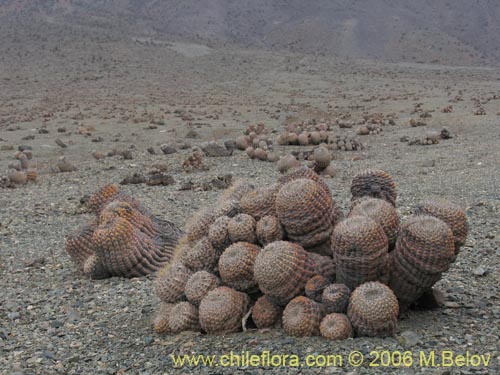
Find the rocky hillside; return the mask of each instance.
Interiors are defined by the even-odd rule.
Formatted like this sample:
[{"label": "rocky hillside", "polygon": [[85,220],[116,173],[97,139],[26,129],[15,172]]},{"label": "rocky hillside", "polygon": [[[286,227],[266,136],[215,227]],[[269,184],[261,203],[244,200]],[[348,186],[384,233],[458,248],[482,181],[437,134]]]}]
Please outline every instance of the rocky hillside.
[{"label": "rocky hillside", "polygon": [[294,52],[333,55],[341,57],[380,59],[386,61],[429,62],[463,65],[482,63],[494,63],[500,61],[500,3],[495,0],[426,0],[422,1],[402,0],[314,0],[310,1],[294,0],[185,0],[180,2],[172,0],[53,0],[36,2],[25,0],[0,0],[0,18],[5,22],[10,20],[48,23],[95,29],[103,33],[115,32],[136,37],[162,37],[166,35],[187,40],[211,44],[230,43],[270,49],[282,49]]}]

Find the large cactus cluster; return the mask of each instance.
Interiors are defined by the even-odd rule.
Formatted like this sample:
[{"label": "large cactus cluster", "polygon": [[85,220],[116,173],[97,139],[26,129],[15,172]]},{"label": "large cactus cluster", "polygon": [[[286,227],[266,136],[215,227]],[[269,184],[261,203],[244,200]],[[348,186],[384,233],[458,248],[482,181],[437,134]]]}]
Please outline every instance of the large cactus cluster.
[{"label": "large cactus cluster", "polygon": [[244,181],[237,182],[213,205],[195,214],[186,224],[186,232],[175,249],[172,261],[157,274],[155,291],[162,303],[153,322],[158,333],[174,334],[182,330],[203,331],[214,335],[240,331],[252,325],[260,329],[281,326],[287,334],[297,336],[321,335],[329,340],[340,340],[355,336],[389,336],[395,333],[400,312],[413,304],[438,281],[454,260],[467,235],[467,222],[465,214],[460,208],[444,201],[427,201],[417,206],[413,215],[401,222],[396,207],[396,185],[388,173],[378,170],[367,170],[355,176],[351,186],[352,197],[349,214],[344,218],[325,182],[311,169],[301,167],[280,178],[275,184],[259,187]]},{"label": "large cactus cluster", "polygon": [[91,221],[67,237],[65,248],[79,270],[94,279],[100,279],[114,276],[129,277],[141,277],[155,272],[171,261],[173,252],[182,233],[173,223],[155,217],[137,200],[121,191],[117,185],[106,185],[91,196],[87,202],[87,206],[96,215]]}]

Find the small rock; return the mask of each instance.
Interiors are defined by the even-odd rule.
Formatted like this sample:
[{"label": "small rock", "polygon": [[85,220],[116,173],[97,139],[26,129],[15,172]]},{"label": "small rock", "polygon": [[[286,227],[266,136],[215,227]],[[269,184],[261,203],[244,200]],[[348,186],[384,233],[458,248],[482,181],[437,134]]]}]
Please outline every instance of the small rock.
[{"label": "small rock", "polygon": [[67,146],[61,139],[57,138],[55,141],[56,144],[62,148],[67,148]]},{"label": "small rock", "polygon": [[402,334],[398,337],[398,341],[399,341],[401,345],[408,346],[413,346],[419,343],[420,339],[419,335],[416,333],[412,331],[405,331],[401,333]]},{"label": "small rock", "polygon": [[162,144],[160,148],[164,155],[172,154],[177,152],[176,148],[170,145],[164,144],[163,146]]},{"label": "small rock", "polygon": [[7,317],[11,320],[15,320],[20,318],[20,313],[18,312],[10,312],[12,313],[8,313]]},{"label": "small rock", "polygon": [[480,266],[473,270],[473,275],[478,277],[485,276],[487,273],[488,272],[487,269],[482,266]]},{"label": "small rock", "polygon": [[54,328],[59,328],[63,326],[65,324],[57,320],[54,320],[50,322],[50,326]]}]

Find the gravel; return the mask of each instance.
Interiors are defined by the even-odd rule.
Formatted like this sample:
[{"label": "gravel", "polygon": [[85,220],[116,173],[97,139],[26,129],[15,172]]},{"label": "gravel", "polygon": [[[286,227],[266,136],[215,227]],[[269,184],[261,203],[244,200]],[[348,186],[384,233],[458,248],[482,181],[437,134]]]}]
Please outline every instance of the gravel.
[{"label": "gravel", "polygon": [[[19,123],[20,130],[2,132],[3,144],[31,146],[40,173],[39,182],[14,189],[0,189],[0,270],[2,283],[0,290],[0,374],[158,374],[162,373],[241,374],[263,374],[266,368],[238,368],[206,367],[173,369],[170,354],[216,354],[269,351],[276,354],[341,354],[345,360],[352,349],[359,351],[367,358],[362,367],[296,368],[272,368],[277,373],[337,373],[372,374],[399,370],[368,367],[372,351],[412,351],[416,359],[419,352],[451,350],[458,354],[472,353],[491,354],[490,368],[425,368],[415,365],[400,371],[406,374],[499,373],[500,305],[498,287],[500,280],[500,237],[498,223],[500,204],[500,151],[499,100],[486,103],[487,116],[472,116],[470,97],[488,95],[500,87],[494,71],[436,68],[399,66],[398,71],[379,65],[335,66],[324,60],[309,63],[317,70],[300,69],[294,73],[281,70],[278,57],[263,54],[245,74],[245,93],[233,84],[236,71],[230,71],[225,82],[218,73],[191,96],[167,92],[170,111],[165,117],[166,126],[145,130],[146,122],[132,126],[130,121],[118,121],[108,115],[114,108],[103,99],[118,100],[84,82],[71,93],[55,94],[43,104],[58,114],[46,123],[49,132],[29,141],[20,141],[40,125],[37,119]],[[193,150],[179,150],[174,154],[151,154],[148,149],[185,135],[189,126],[174,114],[176,108],[186,108],[198,98],[200,104],[193,116],[211,124],[195,127],[200,139],[191,140],[195,146],[206,140],[238,135],[250,122],[264,121],[277,131],[285,115],[311,117],[328,102],[338,106],[332,113],[348,113],[350,105],[364,103],[363,109],[352,109],[354,118],[365,112],[399,113],[395,126],[385,126],[383,133],[363,138],[366,147],[363,151],[336,152],[334,162],[340,173],[327,181],[335,199],[345,209],[349,206],[349,182],[357,172],[369,167],[381,168],[392,174],[398,186],[398,211],[402,216],[410,214],[416,203],[429,196],[446,197],[466,208],[471,230],[467,242],[450,270],[437,285],[444,296],[444,306],[430,311],[413,310],[403,314],[395,338],[358,338],[334,343],[318,338],[289,338],[280,330],[249,331],[219,337],[188,332],[172,336],[159,336],[152,331],[150,320],[159,303],[153,292],[154,276],[135,279],[90,280],[77,273],[64,251],[65,236],[92,217],[80,203],[80,199],[106,183],[119,182],[132,173],[142,173],[156,162],[165,162],[176,183],[168,186],[128,185],[121,187],[140,200],[157,215],[182,225],[195,210],[215,200],[220,191],[178,190],[187,181],[207,180],[228,174],[256,180],[260,184],[270,183],[278,177],[275,164],[249,159],[243,152],[235,151],[232,157],[206,158],[209,171],[185,173],[180,165]],[[449,100],[447,92],[466,88],[465,100],[454,104],[453,114],[436,112],[428,123],[438,128],[445,126],[457,137],[426,147],[411,147],[399,141],[400,137],[422,135],[422,128],[410,128],[407,120],[416,100],[429,109],[446,106]],[[57,99],[64,100],[64,94],[69,101],[80,102],[85,124],[99,125],[93,135],[105,139],[98,144],[101,151],[135,145],[133,161],[118,156],[96,161],[90,154],[98,147],[89,138],[75,133],[74,112],[57,111]],[[131,91],[130,113],[140,113],[147,103],[139,94],[148,90],[142,86]],[[79,168],[74,172],[56,173],[54,167],[62,153]],[[17,84],[10,81],[0,94],[19,114],[24,110],[22,104],[6,92]],[[0,171],[5,173],[15,151],[3,147],[0,156]],[[165,104],[160,91],[150,104],[157,110]],[[293,87],[297,89],[294,104],[284,105]],[[383,100],[359,101],[363,89],[367,97],[390,98]],[[279,108],[282,120],[271,120],[264,110],[272,114]],[[56,133],[67,147],[63,149],[53,144]],[[202,115],[219,109],[217,119]],[[202,58],[203,69],[217,69]],[[58,134],[56,129],[64,125],[68,132]],[[338,133],[349,134],[352,130],[335,128]],[[277,150],[282,153],[292,148],[279,146]],[[31,86],[27,83],[18,83],[23,90]],[[93,96],[102,100],[103,105],[93,101]],[[226,89],[233,94],[230,99],[225,94]],[[235,125],[225,128],[223,122]]]}]

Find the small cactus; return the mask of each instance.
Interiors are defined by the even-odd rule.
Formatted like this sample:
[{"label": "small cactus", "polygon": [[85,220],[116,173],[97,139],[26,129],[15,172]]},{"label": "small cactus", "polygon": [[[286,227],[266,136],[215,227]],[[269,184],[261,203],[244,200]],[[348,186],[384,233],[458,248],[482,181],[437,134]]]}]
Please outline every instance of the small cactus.
[{"label": "small cactus", "polygon": [[210,291],[202,300],[199,307],[199,320],[202,329],[210,334],[220,334],[236,332],[242,330],[242,319],[247,312],[249,307],[249,299],[247,295],[225,286],[222,286]]},{"label": "small cactus", "polygon": [[245,242],[254,243],[256,242],[256,235],[255,231],[256,223],[255,219],[251,216],[247,214],[238,214],[228,222],[227,227],[229,237],[232,243],[241,241]]},{"label": "small cactus", "polygon": [[229,286],[239,291],[249,292],[256,288],[257,283],[254,278],[253,269],[255,260],[260,251],[259,247],[250,243],[244,242],[238,242],[228,247],[219,258],[218,268],[221,278],[225,285]]},{"label": "small cactus", "polygon": [[354,290],[350,297],[347,313],[353,327],[359,336],[380,337],[393,336],[397,326],[397,319],[399,312],[399,308],[398,301],[392,290],[387,286],[379,282],[368,282],[361,285]]},{"label": "small cactus", "polygon": [[345,313],[347,309],[349,298],[352,291],[344,284],[334,283],[336,284],[331,284],[324,288],[321,298],[321,301],[327,313]]},{"label": "small cactus", "polygon": [[353,178],[351,186],[352,201],[365,196],[383,199],[386,200],[394,206],[396,206],[396,201],[397,197],[396,186],[391,176],[387,172],[376,169],[370,169],[360,173]]},{"label": "small cactus", "polygon": [[185,285],[184,292],[186,297],[188,301],[197,306],[198,306],[201,301],[206,294],[220,285],[220,280],[217,276],[206,271],[199,271],[191,275]]},{"label": "small cactus", "polygon": [[263,217],[257,222],[256,227],[256,235],[258,240],[260,244],[264,246],[272,242],[281,240],[285,238],[285,233],[283,228],[277,217],[268,215]]},{"label": "small cactus", "polygon": [[282,303],[286,303],[294,297],[302,293],[307,280],[312,276],[314,263],[309,257],[307,252],[300,246],[296,244],[284,241],[278,241],[270,244],[263,248],[257,256],[254,266],[254,275],[259,287],[261,291],[270,296],[275,298]]},{"label": "small cactus", "polygon": [[274,326],[279,320],[281,316],[283,309],[270,298],[265,295],[258,298],[252,309],[252,318],[255,324],[259,329],[268,328]]},{"label": "small cactus", "polygon": [[353,337],[353,329],[350,321],[348,317],[344,314],[332,313],[325,316],[321,322],[320,326],[320,330],[321,336],[330,340],[344,340],[348,338]]},{"label": "small cactus", "polygon": [[320,305],[316,302],[304,296],[298,296],[290,301],[283,312],[283,328],[286,333],[292,336],[304,337],[305,336],[314,336],[319,334],[319,328],[322,317],[322,313]]},{"label": "small cactus", "polygon": [[352,289],[367,281],[377,280],[384,266],[385,255],[388,253],[388,241],[384,231],[375,221],[366,216],[352,216],[340,222],[334,229],[331,240],[333,254],[336,266],[336,272],[337,282],[345,284]]}]

